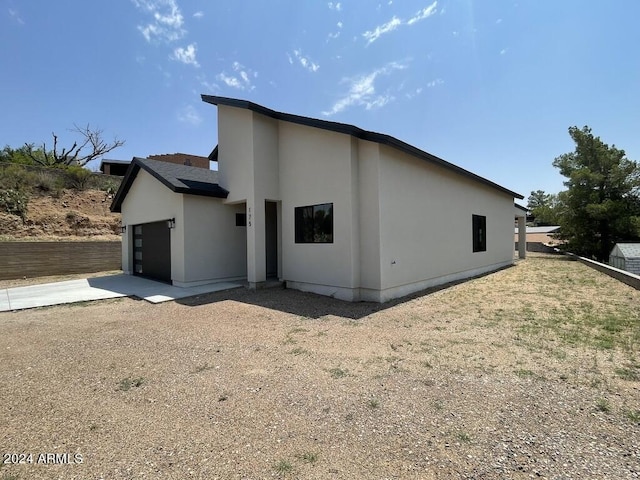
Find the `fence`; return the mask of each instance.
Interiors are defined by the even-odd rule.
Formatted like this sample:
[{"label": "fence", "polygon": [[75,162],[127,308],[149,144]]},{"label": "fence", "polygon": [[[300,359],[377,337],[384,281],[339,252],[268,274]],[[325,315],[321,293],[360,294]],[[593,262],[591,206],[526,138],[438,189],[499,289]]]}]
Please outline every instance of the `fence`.
[{"label": "fence", "polygon": [[60,275],[117,270],[121,270],[121,241],[48,242],[17,242],[0,242],[0,280],[56,275]]}]

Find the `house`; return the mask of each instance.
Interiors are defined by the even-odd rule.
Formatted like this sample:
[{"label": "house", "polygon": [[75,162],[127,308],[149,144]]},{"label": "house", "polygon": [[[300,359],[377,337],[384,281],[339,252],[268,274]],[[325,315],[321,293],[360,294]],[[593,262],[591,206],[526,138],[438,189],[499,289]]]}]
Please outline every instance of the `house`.
[{"label": "house", "polygon": [[99,169],[103,174],[107,175],[120,176],[124,176],[131,162],[127,160],[102,159],[100,163]]},{"label": "house", "polygon": [[624,270],[637,275],[640,275],[640,243],[617,243],[612,250],[609,257],[609,265],[619,269]]},{"label": "house", "polygon": [[[560,226],[527,226],[525,231],[526,237],[526,250],[532,252],[543,252],[547,253],[554,252],[554,248],[558,247],[562,242],[556,238],[556,234],[560,231]],[[515,228],[515,248],[518,249],[518,240],[519,228]]]},{"label": "house", "polygon": [[[152,155],[148,157],[149,159],[182,165],[186,165],[206,169],[210,169],[210,158],[182,153],[170,154]],[[124,176],[129,168],[131,161],[125,160],[116,160],[102,159],[99,168],[101,172],[107,175]]]},{"label": "house", "polygon": [[248,101],[207,95],[202,100],[218,107],[218,147],[214,150],[218,163],[218,172],[134,158],[110,209],[123,214],[123,270],[127,273],[151,275],[179,286],[246,278],[251,288],[259,288],[269,277],[284,281],[287,287],[354,301],[362,300],[382,302],[436,285],[500,269],[513,263],[514,198],[523,199],[521,195],[390,136],[359,129],[355,126],[278,112]]}]

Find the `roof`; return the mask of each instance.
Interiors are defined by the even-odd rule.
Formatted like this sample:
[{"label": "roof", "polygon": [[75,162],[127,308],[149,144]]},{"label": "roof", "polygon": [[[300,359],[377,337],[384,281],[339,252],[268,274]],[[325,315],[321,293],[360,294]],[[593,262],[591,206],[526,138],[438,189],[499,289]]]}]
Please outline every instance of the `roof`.
[{"label": "roof", "polygon": [[617,243],[613,250],[617,247],[624,258],[640,258],[640,243]]},{"label": "roof", "polygon": [[525,212],[528,212],[528,209],[526,207],[522,206],[517,203],[514,203],[514,207]]},{"label": "roof", "polygon": [[194,166],[196,167],[209,169],[209,161],[208,157],[194,155],[182,153],[175,153],[171,154],[148,155],[147,159],[158,160],[168,162],[176,164]]},{"label": "roof", "polygon": [[121,212],[121,206],[138,173],[142,169],[149,173],[172,191],[178,193],[206,196],[220,198],[226,198],[229,192],[218,185],[218,172],[201,168],[135,157],[132,162],[114,198],[110,208],[112,212]]},{"label": "roof", "polygon": [[559,226],[539,226],[535,227],[526,227],[526,233],[529,234],[536,234],[541,233],[546,234],[551,233],[555,233],[559,231],[561,227]]},{"label": "roof", "polygon": [[201,97],[203,101],[217,106],[221,105],[246,109],[275,119],[350,135],[354,137],[392,147],[398,150],[437,165],[498,190],[515,198],[524,199],[521,195],[475,174],[393,137],[388,135],[364,130],[352,125],[307,117],[275,111],[249,101],[238,99],[203,94]]},{"label": "roof", "polygon": [[128,164],[132,161],[128,160],[122,160],[106,159],[102,159],[100,163],[99,170],[103,172],[104,172],[104,165],[107,164],[114,164],[123,165]]}]

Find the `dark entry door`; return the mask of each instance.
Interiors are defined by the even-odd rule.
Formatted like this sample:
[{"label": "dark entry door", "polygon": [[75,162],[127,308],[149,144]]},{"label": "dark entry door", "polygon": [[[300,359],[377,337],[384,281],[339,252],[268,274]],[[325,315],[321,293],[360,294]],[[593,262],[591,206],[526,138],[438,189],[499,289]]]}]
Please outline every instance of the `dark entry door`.
[{"label": "dark entry door", "polygon": [[166,282],[171,282],[171,260],[170,231],[166,221],[148,223],[134,226],[134,274]]},{"label": "dark entry door", "polygon": [[278,247],[277,216],[277,203],[275,202],[265,201],[265,238],[266,260],[266,273],[267,277],[277,277],[278,273],[278,259],[277,255]]}]

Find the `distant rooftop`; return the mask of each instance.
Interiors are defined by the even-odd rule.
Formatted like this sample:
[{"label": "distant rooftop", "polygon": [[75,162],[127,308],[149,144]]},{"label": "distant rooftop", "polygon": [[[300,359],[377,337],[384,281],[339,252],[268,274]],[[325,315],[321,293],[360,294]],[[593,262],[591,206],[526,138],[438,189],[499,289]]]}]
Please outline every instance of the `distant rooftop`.
[{"label": "distant rooftop", "polygon": [[615,247],[617,247],[622,255],[626,258],[640,258],[640,243],[617,243]]}]

